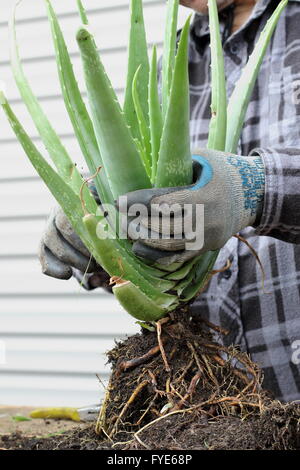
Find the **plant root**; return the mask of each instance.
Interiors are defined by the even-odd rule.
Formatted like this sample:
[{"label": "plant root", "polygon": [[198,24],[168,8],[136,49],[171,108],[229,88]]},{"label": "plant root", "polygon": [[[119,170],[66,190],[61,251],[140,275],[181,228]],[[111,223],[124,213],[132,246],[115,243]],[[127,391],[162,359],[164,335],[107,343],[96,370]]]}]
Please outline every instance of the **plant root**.
[{"label": "plant root", "polygon": [[79,195],[83,211],[86,216],[88,213],[84,200],[83,193],[84,187],[97,176],[102,168],[102,166],[99,166],[94,174],[83,181],[82,186],[81,184]]},{"label": "plant root", "polygon": [[245,238],[238,234],[237,234],[233,236],[236,238],[246,245],[255,258],[261,270],[262,276],[262,289],[263,293],[267,294],[271,294],[270,293],[265,290],[265,280],[266,278],[265,271],[259,256],[257,252],[253,247]]},{"label": "plant root", "polygon": [[[226,347],[216,342],[215,335],[226,334],[226,331],[200,319],[187,315],[187,309],[177,312],[173,312],[171,316],[156,323],[156,332],[142,329],[142,333],[138,334],[119,344],[107,355],[113,366],[110,393],[97,424],[97,428],[104,430],[111,440],[126,442],[129,447],[134,441],[144,448],[140,435],[140,431],[175,414],[191,414],[198,416],[206,416],[209,420],[233,415],[245,419],[250,416],[262,414],[271,400],[261,387],[262,379],[259,369],[246,354],[232,347]],[[135,437],[128,441],[128,434]]]},{"label": "plant root", "polygon": [[188,399],[194,392],[198,382],[202,374],[200,373],[202,372],[197,372],[193,378],[192,379],[189,386],[188,391],[185,395],[171,410],[171,412],[174,411],[181,409],[184,404],[186,404],[186,403]]},{"label": "plant root", "polygon": [[160,350],[164,363],[166,372],[170,373],[169,372],[171,371],[165,352],[162,341],[161,336],[162,328],[161,328],[163,324],[167,323],[169,320],[168,316],[167,318],[160,319],[156,324],[157,330],[157,337]]},{"label": "plant root", "polygon": [[154,356],[158,354],[160,351],[160,346],[156,346],[150,349],[147,353],[146,353],[140,357],[134,358],[130,360],[126,361],[122,361],[118,368],[116,372],[115,372],[117,376],[123,371],[134,368],[146,362]]},{"label": "plant root", "polygon": [[137,386],[132,394],[129,399],[124,406],[113,427],[109,435],[110,440],[112,437],[116,432],[118,425],[122,418],[126,413],[126,412],[131,405],[135,400],[138,395],[144,387],[148,384],[148,380],[146,380],[142,382]]},{"label": "plant root", "polygon": [[98,436],[102,433],[107,437],[108,437],[106,423],[106,411],[110,396],[111,386],[111,381],[110,381],[106,389],[105,395],[99,414],[96,424],[96,426],[95,431]]}]

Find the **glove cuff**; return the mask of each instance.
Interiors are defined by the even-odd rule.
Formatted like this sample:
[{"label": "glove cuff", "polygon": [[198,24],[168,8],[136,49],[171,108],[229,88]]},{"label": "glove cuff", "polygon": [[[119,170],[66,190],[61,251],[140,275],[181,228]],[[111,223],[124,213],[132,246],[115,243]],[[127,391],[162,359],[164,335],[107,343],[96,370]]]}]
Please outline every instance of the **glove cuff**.
[{"label": "glove cuff", "polygon": [[226,162],[229,175],[229,181],[233,205],[232,209],[233,215],[233,222],[232,233],[236,233],[248,226],[254,225],[261,216],[262,213],[265,187],[265,170],[262,158],[259,156],[252,157],[228,156]]}]

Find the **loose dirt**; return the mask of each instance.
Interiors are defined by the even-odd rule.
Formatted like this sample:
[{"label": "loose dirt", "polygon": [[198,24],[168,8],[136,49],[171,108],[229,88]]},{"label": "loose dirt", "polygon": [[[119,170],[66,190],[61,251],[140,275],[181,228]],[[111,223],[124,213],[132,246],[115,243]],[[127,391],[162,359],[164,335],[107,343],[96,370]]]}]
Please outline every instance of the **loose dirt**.
[{"label": "loose dirt", "polygon": [[[259,369],[247,355],[234,348],[224,348],[216,338],[226,333],[213,325],[205,323],[197,317],[192,317],[185,310],[175,314],[166,322],[161,322],[155,332],[145,329],[117,345],[107,356],[112,368],[112,374],[106,397],[97,425],[82,425],[58,435],[38,437],[29,425],[31,436],[15,430],[0,437],[0,447],[8,449],[125,449],[215,450],[240,449],[300,449],[300,404],[282,404],[274,400],[262,387],[263,379]],[[64,431],[65,423],[60,423]]]}]

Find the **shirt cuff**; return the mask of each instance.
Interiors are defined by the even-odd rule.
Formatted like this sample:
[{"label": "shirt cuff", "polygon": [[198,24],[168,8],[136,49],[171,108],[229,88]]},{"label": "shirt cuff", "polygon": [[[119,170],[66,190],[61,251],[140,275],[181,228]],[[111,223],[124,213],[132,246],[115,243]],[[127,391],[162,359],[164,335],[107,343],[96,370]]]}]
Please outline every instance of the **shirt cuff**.
[{"label": "shirt cuff", "polygon": [[259,221],[255,226],[257,235],[264,235],[271,236],[290,243],[300,243],[300,149],[290,148],[286,149],[268,148],[256,148],[251,152],[251,156],[257,155],[261,156],[265,166],[265,191],[262,216]]}]

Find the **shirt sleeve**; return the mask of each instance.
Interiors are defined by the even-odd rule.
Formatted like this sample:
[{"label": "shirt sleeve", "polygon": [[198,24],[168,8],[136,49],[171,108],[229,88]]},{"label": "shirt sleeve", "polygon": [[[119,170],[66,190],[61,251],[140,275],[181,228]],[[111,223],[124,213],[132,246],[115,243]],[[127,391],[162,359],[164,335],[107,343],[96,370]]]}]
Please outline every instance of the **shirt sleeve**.
[{"label": "shirt sleeve", "polygon": [[285,149],[269,148],[257,148],[251,152],[251,155],[261,155],[265,166],[265,191],[263,211],[259,224],[255,226],[257,235],[262,235],[269,236],[291,243],[300,244],[300,149],[292,148]]}]

